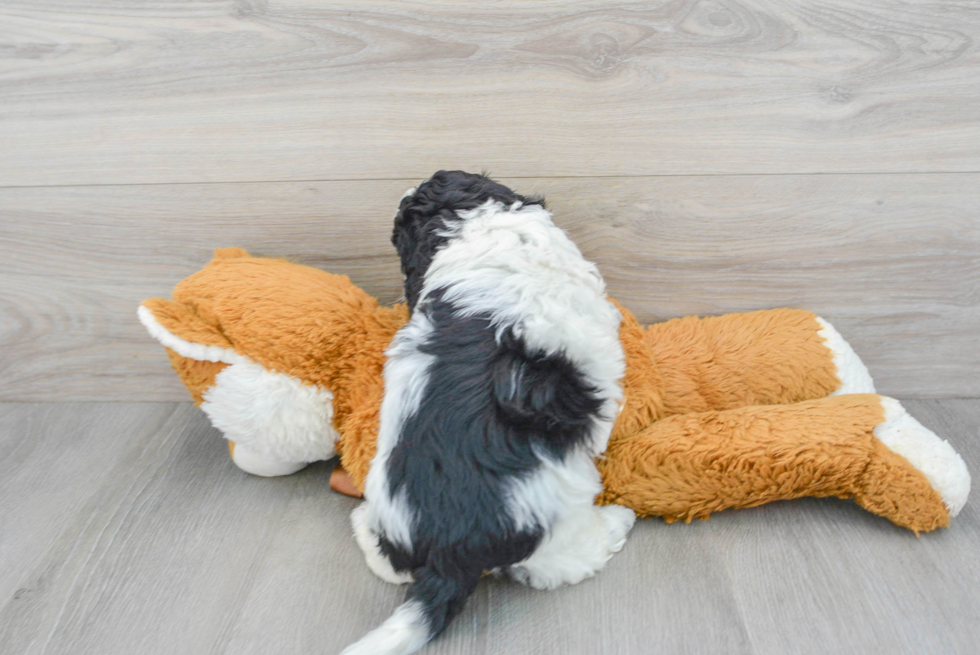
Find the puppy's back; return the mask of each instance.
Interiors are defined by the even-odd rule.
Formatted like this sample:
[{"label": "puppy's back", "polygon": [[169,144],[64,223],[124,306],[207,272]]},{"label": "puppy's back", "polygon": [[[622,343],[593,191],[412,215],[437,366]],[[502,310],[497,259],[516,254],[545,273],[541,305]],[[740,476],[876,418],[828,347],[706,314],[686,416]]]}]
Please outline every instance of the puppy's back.
[{"label": "puppy's back", "polygon": [[437,235],[445,241],[427,260],[423,275],[413,269],[417,286],[405,283],[414,315],[389,349],[377,455],[368,478],[367,498],[377,505],[381,526],[380,548],[397,571],[412,571],[415,580],[397,614],[348,652],[410,652],[440,632],[473,591],[483,571],[505,568],[531,557],[551,526],[576,504],[589,506],[600,485],[591,457],[604,450],[620,401],[624,359],[618,336],[620,313],[606,298],[602,278],[541,206],[490,200],[443,222]]}]

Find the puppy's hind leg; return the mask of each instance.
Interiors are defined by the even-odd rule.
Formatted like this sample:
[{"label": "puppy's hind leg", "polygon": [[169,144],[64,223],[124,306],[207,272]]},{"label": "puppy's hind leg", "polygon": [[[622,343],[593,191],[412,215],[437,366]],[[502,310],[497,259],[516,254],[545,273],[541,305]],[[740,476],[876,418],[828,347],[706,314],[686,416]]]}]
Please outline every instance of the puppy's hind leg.
[{"label": "puppy's hind leg", "polygon": [[381,550],[379,536],[372,526],[371,514],[372,510],[369,502],[365,502],[352,512],[351,517],[355,539],[365,556],[366,562],[371,571],[383,580],[393,584],[404,584],[412,582],[413,578],[410,572],[400,572],[396,571],[390,561]]},{"label": "puppy's hind leg", "polygon": [[509,571],[514,578],[537,589],[552,589],[565,584],[574,584],[592,576],[606,564],[611,557],[623,547],[628,533],[635,521],[635,514],[631,509],[616,505],[601,507],[590,505],[579,508],[554,524],[537,549],[529,558],[511,567]]}]

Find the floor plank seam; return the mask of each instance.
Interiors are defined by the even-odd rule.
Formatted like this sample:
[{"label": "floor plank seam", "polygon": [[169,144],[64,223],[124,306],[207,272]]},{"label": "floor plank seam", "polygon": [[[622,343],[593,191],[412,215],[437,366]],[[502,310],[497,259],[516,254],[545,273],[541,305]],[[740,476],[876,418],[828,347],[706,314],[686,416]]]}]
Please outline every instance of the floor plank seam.
[{"label": "floor plank seam", "polygon": [[[762,172],[742,173],[734,172],[712,173],[643,174],[631,175],[622,174],[600,175],[556,175],[552,174],[530,175],[516,175],[500,174],[499,178],[511,180],[531,180],[542,179],[565,180],[618,179],[697,178],[756,177],[856,176],[874,176],[975,175],[980,174],[980,170],[931,170],[929,171],[827,171],[766,173]],[[264,180],[231,180],[183,182],[141,182],[70,184],[0,185],[0,190],[37,189],[68,189],[73,188],[191,186],[211,185],[278,184],[376,182],[417,182],[426,176],[422,175],[417,177],[406,176],[384,177],[284,179]]]}]

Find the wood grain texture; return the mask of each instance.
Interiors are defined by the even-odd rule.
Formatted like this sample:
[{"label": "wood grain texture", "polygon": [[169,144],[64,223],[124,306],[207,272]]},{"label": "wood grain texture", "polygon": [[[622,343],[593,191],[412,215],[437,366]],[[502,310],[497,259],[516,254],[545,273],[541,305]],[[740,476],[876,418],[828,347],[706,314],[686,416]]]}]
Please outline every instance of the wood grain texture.
[{"label": "wood grain texture", "polygon": [[[19,449],[45,437],[45,445],[19,464],[20,478],[10,484],[3,515],[7,516],[18,499],[44,492],[76,505],[69,513],[52,501],[31,516],[29,536],[5,530],[3,540],[29,541],[31,558],[3,559],[4,578],[16,581],[17,591],[6,595],[0,614],[0,653],[105,653],[110,649],[129,652],[192,653],[223,649],[222,639],[233,627],[241,602],[248,596],[253,579],[250,570],[263,557],[298,479],[285,479],[274,487],[235,471],[221,471],[228,458],[223,442],[192,405],[86,405],[56,404],[49,408],[0,406],[5,416],[3,444]],[[68,481],[85,480],[74,489],[61,488],[61,479],[42,486],[28,478],[31,470],[45,471],[59,448],[85,448],[95,455],[119,441],[124,443],[116,458],[86,465],[81,459],[63,470]],[[59,421],[74,423],[77,428],[54,434],[41,412],[60,414]],[[35,538],[41,527],[54,534],[47,539]],[[149,429],[134,425],[133,415],[146,420]],[[169,421],[159,421],[160,413],[171,414]],[[25,420],[19,413],[35,413]]]},{"label": "wood grain texture", "polygon": [[439,168],[489,168],[501,176],[558,176],[741,173],[980,171],[980,16],[973,1],[716,0],[448,3],[363,0],[357,3],[227,0],[217,2],[120,0],[80,3],[67,0],[13,0],[0,7],[0,185],[27,185],[406,178],[424,176]]},{"label": "wood grain texture", "polygon": [[[713,314],[785,306],[812,309],[833,322],[869,365],[881,391],[895,396],[979,396],[980,326],[980,174],[752,176],[505,180],[520,191],[545,193],[558,221],[603,271],[610,291],[647,323],[688,314]],[[392,211],[409,181],[340,182],[0,189],[0,400],[186,400],[164,354],[135,320],[135,307],[145,297],[168,296],[174,285],[209,261],[212,248],[235,245],[345,274],[386,303],[400,296],[398,264],[389,240]]]},{"label": "wood grain texture", "polygon": [[[231,464],[222,440],[199,411],[188,404],[28,404],[0,403],[0,491],[6,501],[0,506],[0,649],[5,655],[227,653],[334,653],[385,618],[401,601],[404,590],[383,583],[369,572],[351,536],[348,515],[358,502],[327,491],[330,466],[318,465],[286,478],[264,479],[247,476]],[[734,655],[771,655],[849,652],[973,654],[978,639],[980,514],[973,499],[947,529],[917,537],[844,501],[807,499],[717,514],[710,521],[669,525],[657,520],[639,521],[625,548],[595,579],[552,592],[538,592],[501,580],[484,580],[458,620],[425,653],[487,655],[645,653],[730,653]],[[908,410],[954,445],[974,472],[980,469],[980,400],[929,400],[907,401]]]}]

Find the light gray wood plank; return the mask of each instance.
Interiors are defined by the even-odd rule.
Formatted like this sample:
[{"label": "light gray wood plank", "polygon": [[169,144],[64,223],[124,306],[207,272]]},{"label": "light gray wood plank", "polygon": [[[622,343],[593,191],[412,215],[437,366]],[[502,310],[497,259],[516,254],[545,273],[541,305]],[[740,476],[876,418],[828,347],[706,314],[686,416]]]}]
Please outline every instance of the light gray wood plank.
[{"label": "light gray wood plank", "polygon": [[980,60],[977,53],[980,19],[972,2],[925,2],[824,0],[627,3],[603,0],[569,3],[441,3],[364,0],[356,4],[287,0],[275,3],[19,0],[3,3],[0,126],[0,185],[32,185],[420,177],[440,167],[489,168],[504,176],[980,170]]},{"label": "light gray wood plank", "polygon": [[564,653],[585,655],[591,653],[729,653],[736,655],[754,653],[725,561],[710,540],[714,525],[702,524],[669,526],[659,520],[639,521],[622,552],[616,555],[594,579],[554,591],[539,592],[502,581],[491,585],[489,641],[505,653]]},{"label": "light gray wood plank", "polygon": [[[25,538],[34,546],[31,555],[4,561],[4,567],[18,572],[17,591],[0,599],[0,653],[83,653],[132,652],[187,653],[220,652],[222,637],[233,624],[254,577],[252,570],[263,557],[298,478],[269,481],[241,473],[230,462],[225,445],[203,415],[191,405],[82,405],[58,404],[46,411],[58,415],[56,421],[29,420],[29,431],[4,435],[4,443],[41,441],[49,448],[89,449],[94,454],[121,440],[129,442],[123,456],[100,463],[79,457],[65,478],[82,481],[70,512],[52,506],[34,516],[30,535]],[[53,459],[39,447],[18,466],[22,473],[14,482],[18,497],[36,492],[29,474]],[[25,523],[7,502],[0,512]],[[133,427],[133,414],[146,420],[151,429]],[[75,422],[77,428],[60,432],[52,430],[64,422]],[[39,411],[16,406],[4,412]],[[3,536],[17,544],[25,535]],[[156,418],[162,411],[170,416],[165,422]]]},{"label": "light gray wood plank", "polygon": [[[908,396],[970,396],[980,394],[980,350],[976,347],[980,324],[980,174],[936,175],[716,176],[634,178],[504,179],[519,191],[545,193],[558,221],[602,269],[611,292],[647,323],[690,314],[713,314],[785,306],[812,309],[832,321],[866,361],[882,392]],[[235,245],[345,274],[386,303],[400,296],[398,262],[389,241],[391,217],[401,193],[414,181],[388,181],[0,189],[0,400],[183,400],[187,398],[163,354],[135,319],[135,306],[146,297],[168,296],[173,285],[208,262],[212,248]]]},{"label": "light gray wood plank", "polygon": [[[0,650],[4,653],[80,653],[119,654],[335,652],[389,615],[405,591],[371,576],[350,534],[348,514],[358,502],[327,491],[328,465],[316,465],[287,478],[259,479],[240,473],[229,460],[221,438],[192,405],[114,404],[0,404],[0,494],[0,526]],[[502,580],[484,580],[464,612],[426,653],[525,654],[616,654],[718,652],[759,655],[842,652],[972,654],[977,640],[980,516],[972,499],[950,528],[916,537],[846,501],[808,499],[716,514],[707,522],[667,525],[657,519],[639,521],[626,546],[595,579],[553,592],[536,592]],[[906,400],[906,405],[921,421],[952,442],[974,472],[980,467],[980,400]]]},{"label": "light gray wood plank", "polygon": [[44,404],[23,406],[0,403],[0,496],[4,508],[0,512],[0,599],[14,598],[26,602],[38,589],[19,586],[26,571],[38,566],[48,545],[55,541],[68,523],[76,521],[78,516],[91,510],[90,499],[99,485],[112,484],[112,471],[134,457],[133,444],[142,447],[164,428],[177,409],[171,404],[106,405]]},{"label": "light gray wood plank", "polygon": [[[296,491],[285,510],[278,530],[252,586],[224,652],[254,655],[282,651],[287,643],[291,652],[335,654],[386,620],[403,601],[406,587],[385,584],[370,572],[352,536],[349,514],[360,502],[332,494],[325,488],[330,467],[317,465],[303,472]],[[435,654],[467,653],[488,655],[498,652],[495,645],[486,643],[487,588],[482,584],[458,619],[446,633],[446,638],[425,652]]]}]

